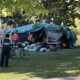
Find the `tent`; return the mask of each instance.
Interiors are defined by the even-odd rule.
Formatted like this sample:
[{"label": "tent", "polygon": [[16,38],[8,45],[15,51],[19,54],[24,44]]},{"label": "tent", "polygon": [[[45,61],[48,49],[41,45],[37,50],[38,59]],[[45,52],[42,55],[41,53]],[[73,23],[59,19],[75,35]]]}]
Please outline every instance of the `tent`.
[{"label": "tent", "polygon": [[[54,34],[55,35],[55,38],[58,38],[58,36],[61,37],[62,33],[65,35],[65,36],[68,39],[70,38],[70,35],[73,36],[73,39],[74,39],[74,44],[76,42],[77,38],[74,32],[70,29],[68,27],[65,26],[56,25],[56,24],[49,24],[49,23],[35,23],[35,24],[29,24],[21,27],[15,28],[6,31],[10,33],[14,33],[15,31],[17,31],[17,33],[24,33],[24,32],[33,32],[33,33],[36,32],[40,30],[43,29],[43,28],[46,29],[46,31],[53,31],[55,34]],[[61,34],[61,35],[58,35],[58,34]],[[69,34],[69,32],[71,33]],[[57,33],[58,33],[58,34]],[[51,40],[51,39],[50,40]]]}]

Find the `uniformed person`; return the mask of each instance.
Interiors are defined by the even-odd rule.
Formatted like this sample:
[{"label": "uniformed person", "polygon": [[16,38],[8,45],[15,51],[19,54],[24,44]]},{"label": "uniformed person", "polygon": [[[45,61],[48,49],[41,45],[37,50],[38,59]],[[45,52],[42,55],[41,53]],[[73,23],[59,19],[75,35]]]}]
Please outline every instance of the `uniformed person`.
[{"label": "uniformed person", "polygon": [[9,34],[6,34],[5,37],[2,42],[2,47],[3,45],[2,49],[1,58],[0,65],[2,68],[4,64],[6,68],[7,66],[8,68],[8,63],[10,51],[10,43]]}]

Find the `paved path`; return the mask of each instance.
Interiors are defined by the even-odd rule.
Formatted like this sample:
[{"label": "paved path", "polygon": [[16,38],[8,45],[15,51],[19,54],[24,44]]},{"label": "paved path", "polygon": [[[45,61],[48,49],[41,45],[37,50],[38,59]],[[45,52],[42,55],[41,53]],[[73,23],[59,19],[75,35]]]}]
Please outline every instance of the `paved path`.
[{"label": "paved path", "polygon": [[28,79],[21,79],[24,80],[80,80],[80,77],[62,77],[60,78],[52,78],[46,79],[40,78]]},{"label": "paved path", "polygon": [[[80,77],[61,77],[59,78],[37,78],[25,79],[7,79],[10,80],[80,80]],[[8,80],[6,79],[0,79],[1,80]]]}]

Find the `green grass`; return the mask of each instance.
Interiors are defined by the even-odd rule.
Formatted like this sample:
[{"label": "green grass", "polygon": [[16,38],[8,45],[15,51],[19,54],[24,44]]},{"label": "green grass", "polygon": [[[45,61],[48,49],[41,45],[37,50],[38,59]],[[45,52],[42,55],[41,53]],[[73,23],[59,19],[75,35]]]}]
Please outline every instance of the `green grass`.
[{"label": "green grass", "polygon": [[39,77],[44,78],[60,77],[67,77],[76,76],[80,76],[80,49],[66,49],[64,50],[59,50],[47,53],[43,53],[43,54],[39,52],[40,53],[30,53],[32,54],[30,59],[29,60],[23,59],[25,60],[20,59],[20,57],[18,56],[13,59],[10,59],[9,62],[9,67],[7,68],[3,67],[2,69],[0,66],[0,79],[19,79]]}]

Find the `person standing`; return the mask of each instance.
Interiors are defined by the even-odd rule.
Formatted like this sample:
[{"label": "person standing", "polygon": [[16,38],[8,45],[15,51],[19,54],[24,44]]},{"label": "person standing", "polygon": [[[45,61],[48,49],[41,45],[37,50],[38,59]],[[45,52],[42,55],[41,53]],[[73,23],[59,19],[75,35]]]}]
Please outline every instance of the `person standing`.
[{"label": "person standing", "polygon": [[2,49],[1,58],[0,65],[2,68],[5,63],[5,67],[8,67],[9,56],[10,52],[10,43],[9,34],[6,34],[2,42],[2,47],[3,45]]},{"label": "person standing", "polygon": [[14,45],[15,46],[19,45],[18,44],[18,37],[19,37],[17,33],[14,33],[13,37]]}]

